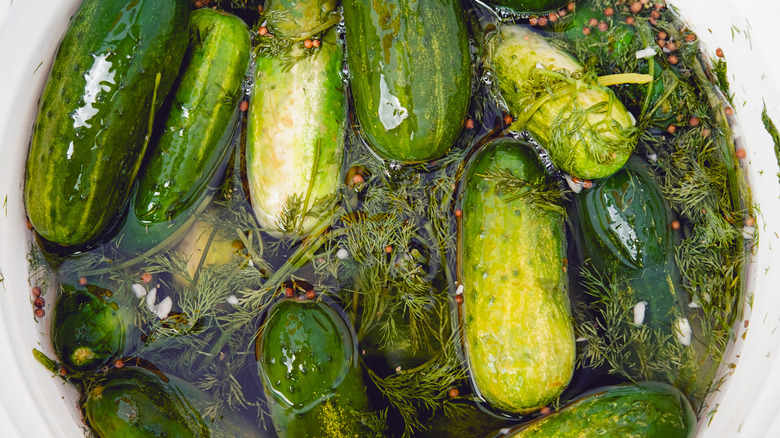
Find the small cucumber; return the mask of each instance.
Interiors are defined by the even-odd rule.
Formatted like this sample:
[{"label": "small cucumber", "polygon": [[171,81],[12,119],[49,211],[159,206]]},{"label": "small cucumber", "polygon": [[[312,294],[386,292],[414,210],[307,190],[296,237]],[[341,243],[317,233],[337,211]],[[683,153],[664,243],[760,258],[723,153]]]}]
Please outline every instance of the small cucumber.
[{"label": "small cucumber", "polygon": [[341,183],[340,170],[342,163],[346,122],[346,103],[341,76],[342,48],[335,35],[335,30],[331,29],[322,38],[320,47],[303,54],[300,43],[281,55],[264,55],[257,58],[247,128],[247,174],[252,204],[257,220],[263,228],[274,234],[287,233],[304,234],[310,232],[335,204]]},{"label": "small cucumber", "polygon": [[277,37],[288,38],[302,38],[311,37],[314,32],[318,33],[323,29],[317,29],[335,17],[333,12],[338,5],[338,0],[266,0],[263,15],[267,21],[269,30]]},{"label": "small cucumber", "polygon": [[54,306],[51,335],[54,350],[61,362],[69,372],[87,372],[96,370],[122,356],[131,342],[135,318],[135,309],[113,297],[113,292],[95,284],[103,281],[96,281],[79,288],[68,284],[62,285]]},{"label": "small cucumber", "polygon": [[184,275],[174,274],[174,281],[183,288],[189,285],[189,279],[195,278],[198,267],[205,267],[211,265],[226,265],[232,262],[237,262],[245,258],[244,244],[236,234],[228,235],[211,224],[202,220],[196,220],[172,250],[187,257],[186,270],[188,279]]},{"label": "small cucumber", "polygon": [[298,301],[294,299],[282,299],[271,307],[257,340],[258,371],[276,430],[280,437],[364,436],[367,431],[360,421],[359,414],[368,410],[368,401],[358,361],[356,337],[351,325],[342,314],[323,301]]},{"label": "small cucumber", "polygon": [[546,12],[560,9],[564,7],[569,3],[573,2],[575,0],[485,0],[490,5],[507,7],[521,13],[527,12],[534,13]]},{"label": "small cucumber", "polygon": [[503,26],[500,39],[496,46],[491,60],[502,96],[516,120],[510,127],[516,130],[526,129],[531,135],[549,154],[551,160],[559,169],[581,179],[603,178],[617,172],[627,160],[636,146],[638,135],[633,117],[609,89],[586,78],[575,78],[583,73],[583,66],[569,54],[551,46],[544,37],[520,26]]},{"label": "small cucumber", "polygon": [[[514,139],[499,139],[484,146],[470,164],[462,187],[461,282],[463,286],[462,327],[465,340],[467,361],[475,390],[495,408],[515,413],[525,413],[540,408],[556,399],[567,386],[573,374],[575,359],[574,330],[570,307],[564,263],[566,247],[563,214],[549,209],[530,198],[548,176],[530,146]],[[502,193],[502,180],[527,185],[514,194]]]},{"label": "small cucumber", "polygon": [[363,134],[374,151],[384,159],[402,162],[422,162],[440,157],[450,149],[462,129],[466,117],[471,91],[471,74],[469,44],[464,11],[459,0],[420,1],[412,0],[394,0],[378,2],[369,2],[361,0],[344,0],[344,13],[351,89],[358,121]]},{"label": "small cucumber", "polygon": [[154,111],[160,107],[172,85],[182,60],[187,42],[187,25],[190,13],[190,2],[183,0],[86,0],[75,14],[58,51],[40,102],[27,162],[24,197],[29,219],[38,234],[48,241],[67,246],[78,246],[95,243],[116,220],[124,206],[144,154],[150,133]]},{"label": "small cucumber", "polygon": [[555,412],[523,425],[517,430],[509,432],[508,437],[535,437],[568,438],[594,436],[660,438],[687,438],[693,436],[697,422],[692,407],[684,395],[672,386],[657,382],[640,382],[636,384],[612,386],[598,389],[568,404]]},{"label": "small cucumber", "polygon": [[220,169],[225,160],[239,117],[238,102],[243,95],[242,84],[248,70],[250,43],[248,27],[239,17],[222,12],[206,8],[193,11],[190,21],[190,41],[179,76],[172,90],[173,97],[160,134],[149,149],[148,156],[139,175],[128,217],[120,233],[122,250],[139,253],[144,252],[162,243],[188,218],[188,213],[212,196],[221,176]]}]

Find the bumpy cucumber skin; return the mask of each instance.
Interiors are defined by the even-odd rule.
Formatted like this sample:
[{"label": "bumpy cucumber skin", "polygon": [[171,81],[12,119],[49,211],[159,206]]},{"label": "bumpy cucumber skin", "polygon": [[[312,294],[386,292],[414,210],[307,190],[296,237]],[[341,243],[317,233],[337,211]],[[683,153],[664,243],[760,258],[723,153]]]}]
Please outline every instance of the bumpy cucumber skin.
[{"label": "bumpy cucumber skin", "polygon": [[[190,3],[184,0],[86,0],[76,14],[61,44],[40,102],[27,162],[24,197],[29,219],[38,234],[48,241],[67,246],[86,244],[96,240],[122,210],[142,159],[149,129],[153,98],[156,88],[156,108],[160,106],[172,85],[186,47]],[[161,82],[156,87],[156,78],[159,73]]]},{"label": "bumpy cucumber skin", "polygon": [[150,371],[135,367],[125,367],[110,372],[103,378],[91,386],[85,396],[83,407],[87,424],[95,435],[102,438],[172,437],[193,438],[211,436],[208,429],[198,414],[175,388]]},{"label": "bumpy cucumber skin", "polygon": [[485,146],[469,165],[463,189],[462,207],[463,215],[460,247],[462,254],[463,313],[462,320],[469,368],[475,389],[492,406],[509,412],[524,413],[537,409],[555,400],[566,387],[572,377],[575,359],[574,331],[567,288],[569,283],[564,272],[565,238],[563,217],[559,214],[527,204],[521,199],[510,200],[496,194],[496,182],[482,177],[486,170],[504,168],[526,181],[547,177],[537,157],[527,144],[511,139],[500,139]]},{"label": "bumpy cucumber skin", "polygon": [[95,370],[121,356],[124,350],[126,338],[132,330],[127,327],[134,322],[132,310],[113,301],[107,301],[107,297],[100,297],[96,294],[108,291],[92,284],[80,289],[66,284],[62,286],[54,306],[52,325],[52,345],[62,364],[71,372],[84,372]]},{"label": "bumpy cucumber skin", "polygon": [[579,193],[572,205],[572,218],[586,263],[599,273],[615,274],[613,280],[621,288],[629,292],[635,302],[647,302],[644,323],[665,334],[673,334],[672,323],[684,313],[680,305],[687,302],[680,273],[676,263],[674,245],[679,233],[672,230],[673,213],[642,159],[636,156],[631,158],[623,169],[608,179],[597,183],[593,189]]},{"label": "bumpy cucumber skin", "polygon": [[363,134],[374,151],[384,159],[402,162],[422,162],[440,157],[453,145],[462,128],[468,108],[471,86],[470,54],[464,12],[459,0],[416,1],[412,0],[396,0],[377,2],[368,2],[361,0],[345,0],[344,11],[351,88],[358,120]]},{"label": "bumpy cucumber skin", "polygon": [[248,27],[239,17],[207,8],[194,11],[191,16],[189,28],[190,40],[179,75],[172,89],[172,97],[162,130],[150,146],[134,191],[131,210],[119,234],[124,235],[120,241],[123,249],[130,252],[144,252],[163,242],[186,220],[187,213],[213,194],[216,185],[239,119],[238,104],[243,95],[242,85],[249,66],[250,41]]},{"label": "bumpy cucumber skin", "polygon": [[331,0],[266,0],[263,17],[268,21],[268,25],[275,36],[280,36],[286,38],[298,38],[311,37],[311,32],[330,18],[334,8],[339,3]]},{"label": "bumpy cucumber skin", "polygon": [[[317,52],[301,59],[288,69],[285,65],[287,55],[257,57],[255,75],[247,124],[247,174],[254,213],[261,226],[274,233],[285,231],[304,234],[311,231],[323,214],[334,204],[341,183],[340,172],[342,162],[346,124],[346,103],[341,75],[342,48],[336,39],[334,30],[330,30],[322,39],[321,45]],[[289,199],[295,196],[301,200],[303,213],[293,230],[280,230],[280,220]]]},{"label": "bumpy cucumber skin", "polygon": [[694,435],[696,424],[696,417],[690,404],[683,394],[673,386],[656,382],[641,382],[636,384],[615,386],[601,388],[565,406],[558,411],[534,421],[507,435],[513,437],[544,437],[567,438],[597,436],[651,438],[686,438]]},{"label": "bumpy cucumber skin", "polygon": [[573,0],[487,0],[486,3],[496,6],[502,6],[510,8],[518,12],[544,12],[561,9]]},{"label": "bumpy cucumber skin", "polygon": [[[531,95],[519,84],[532,79],[538,64],[546,69],[558,72],[579,73],[583,68],[580,63],[568,54],[554,48],[541,36],[520,26],[503,26],[501,35],[502,39],[496,46],[492,60],[501,93],[510,110],[518,120],[511,127],[517,130],[526,129],[540,145],[546,149],[552,161],[559,169],[582,179],[592,179],[606,177],[618,171],[630,156],[636,144],[637,136],[632,116],[610,90],[597,84],[577,90],[573,86],[563,83],[556,83],[555,88],[561,95],[551,96],[546,93],[540,96]],[[585,116],[570,110],[573,97],[579,109],[592,109]],[[528,118],[527,111],[533,111]],[[536,108],[538,102],[544,102]]]},{"label": "bumpy cucumber skin", "polygon": [[268,319],[257,341],[258,369],[276,430],[280,437],[310,437],[363,436],[367,432],[353,413],[368,410],[368,400],[357,360],[357,345],[354,332],[351,327],[336,310],[322,302],[282,299],[270,309]]}]

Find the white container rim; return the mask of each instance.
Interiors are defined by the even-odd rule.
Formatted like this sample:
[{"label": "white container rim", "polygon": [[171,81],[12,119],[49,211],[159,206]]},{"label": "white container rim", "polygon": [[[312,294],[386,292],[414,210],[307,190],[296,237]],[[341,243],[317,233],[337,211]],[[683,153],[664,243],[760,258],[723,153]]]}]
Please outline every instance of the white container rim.
[{"label": "white container rim", "polygon": [[[708,0],[674,0],[666,2],[677,8],[701,40],[709,57],[714,58],[716,49],[721,47],[728,63],[728,76],[739,123],[737,139],[747,149],[747,158],[742,160],[757,208],[756,228],[760,237],[748,267],[745,313],[734,329],[734,341],[729,347],[722,370],[727,379],[709,399],[696,433],[696,437],[780,436],[780,363],[780,294],[775,293],[780,282],[780,274],[772,265],[780,256],[780,221],[773,219],[780,211],[780,185],[773,141],[762,124],[761,114],[765,107],[771,120],[780,121],[780,57],[776,55],[780,41],[780,27],[776,23],[777,0]],[[0,216],[0,379],[0,426],[3,436],[82,437],[88,434],[78,415],[78,394],[58,377],[52,375],[32,357],[32,348],[49,349],[40,343],[45,335],[45,324],[36,323],[33,317],[26,261],[29,245],[22,199],[22,181],[30,132],[39,96],[57,44],[80,0],[0,0],[0,92],[0,145],[4,158],[0,163],[0,197],[4,201]]]}]

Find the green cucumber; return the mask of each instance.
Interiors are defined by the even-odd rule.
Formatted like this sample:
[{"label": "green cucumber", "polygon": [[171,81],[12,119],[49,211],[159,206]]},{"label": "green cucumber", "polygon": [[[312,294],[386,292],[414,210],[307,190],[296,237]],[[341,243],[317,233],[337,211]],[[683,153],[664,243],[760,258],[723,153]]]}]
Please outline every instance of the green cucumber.
[{"label": "green cucumber", "polygon": [[142,253],[162,243],[189,217],[188,212],[203,204],[203,199],[211,197],[219,184],[221,166],[224,162],[239,119],[239,101],[243,95],[242,85],[249,66],[250,39],[247,25],[237,16],[206,8],[193,11],[190,21],[190,41],[179,76],[172,90],[173,97],[160,134],[150,147],[135,189],[131,207],[123,228],[120,232],[122,249],[131,252]]},{"label": "green cucumber", "polygon": [[174,273],[174,281],[183,288],[187,287],[191,279],[195,278],[198,268],[206,267],[210,265],[222,266],[246,258],[244,245],[237,234],[229,235],[216,227],[211,223],[201,220],[196,220],[171,251],[187,256],[186,270],[187,276],[178,273]]},{"label": "green cucumber", "polygon": [[586,266],[597,272],[611,276],[610,281],[630,296],[633,303],[646,302],[644,324],[665,334],[672,334],[675,320],[685,314],[682,305],[687,304],[686,294],[682,288],[682,280],[675,258],[675,243],[680,234],[672,228],[673,215],[669,205],[642,159],[635,155],[620,172],[579,194],[572,205],[572,217]]},{"label": "green cucumber", "polygon": [[565,234],[562,214],[535,203],[527,197],[501,193],[500,181],[489,176],[509,172],[511,178],[529,183],[517,195],[527,194],[549,177],[529,145],[513,139],[500,139],[487,144],[469,165],[462,190],[461,269],[461,282],[463,286],[462,323],[469,369],[477,393],[495,408],[515,413],[525,413],[540,408],[556,399],[567,386],[572,376],[575,359],[574,330],[569,302],[567,277],[565,273]]},{"label": "green cucumber", "polygon": [[104,235],[121,213],[144,155],[155,109],[159,109],[170,89],[182,60],[187,42],[187,26],[191,5],[186,0],[86,0],[74,16],[58,51],[40,102],[27,161],[24,197],[29,219],[38,234],[48,241],[67,246],[79,246],[93,243]]},{"label": "green cucumber", "polygon": [[92,383],[84,396],[83,408],[86,421],[91,430],[99,438],[172,437],[210,437],[209,430],[201,417],[192,407],[189,401],[172,385],[153,372],[138,367],[125,367],[113,370],[97,381]]},{"label": "green cucumber", "polygon": [[502,96],[516,120],[510,127],[515,130],[526,130],[549,154],[551,160],[559,169],[581,179],[603,178],[617,172],[624,164],[636,146],[638,135],[633,117],[609,89],[587,79],[589,77],[575,78],[583,73],[583,66],[569,54],[551,46],[544,37],[520,26],[504,26],[491,60]]},{"label": "green cucumber", "polygon": [[526,12],[537,13],[558,10],[564,7],[574,0],[485,0],[490,5],[507,7],[522,13]]},{"label": "green cucumber", "polygon": [[263,17],[268,21],[268,27],[275,37],[289,38],[310,38],[315,31],[321,31],[320,26],[334,18],[333,12],[338,5],[338,0],[267,0],[263,12]]},{"label": "green cucumber", "polygon": [[54,350],[61,362],[69,372],[86,372],[93,371],[123,356],[133,337],[135,316],[135,308],[114,298],[113,292],[98,285],[103,280],[97,280],[82,287],[66,284],[62,284],[54,306],[51,336]]},{"label": "green cucumber", "polygon": [[421,162],[435,159],[445,154],[453,145],[463,126],[467,113],[471,91],[471,73],[469,45],[464,11],[459,0],[426,1],[398,0],[371,2],[360,0],[347,0],[343,3],[351,87],[357,118],[362,132],[372,149],[384,159],[402,162]]},{"label": "green cucumber", "polygon": [[669,385],[656,382],[641,382],[636,384],[612,386],[598,389],[564,406],[560,410],[523,425],[518,429],[509,433],[507,437],[534,437],[567,438],[594,436],[660,438],[685,438],[693,436],[697,422],[692,407],[684,395],[677,389]]},{"label": "green cucumber", "polygon": [[341,183],[340,172],[342,162],[346,124],[346,103],[341,76],[342,49],[335,35],[335,30],[331,29],[322,38],[320,47],[305,53],[300,45],[291,46],[291,51],[276,55],[260,55],[256,60],[254,81],[247,124],[247,174],[252,204],[257,220],[263,228],[275,234],[280,232],[303,234],[310,232],[335,204]]},{"label": "green cucumber", "polygon": [[360,420],[360,413],[368,410],[368,401],[358,360],[356,337],[351,325],[344,315],[323,301],[298,301],[294,299],[282,299],[273,305],[257,339],[256,348],[258,359],[258,369],[275,428],[280,437],[365,436],[366,431]]}]

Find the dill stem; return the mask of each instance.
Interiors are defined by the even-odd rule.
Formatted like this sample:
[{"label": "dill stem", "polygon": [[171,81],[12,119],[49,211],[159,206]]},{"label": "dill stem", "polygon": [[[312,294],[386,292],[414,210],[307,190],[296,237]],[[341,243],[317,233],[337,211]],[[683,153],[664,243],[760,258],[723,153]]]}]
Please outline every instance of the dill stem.
[{"label": "dill stem", "polygon": [[652,71],[651,74],[628,73],[605,75],[597,78],[600,85],[607,86],[625,84],[644,84],[653,82]]}]

